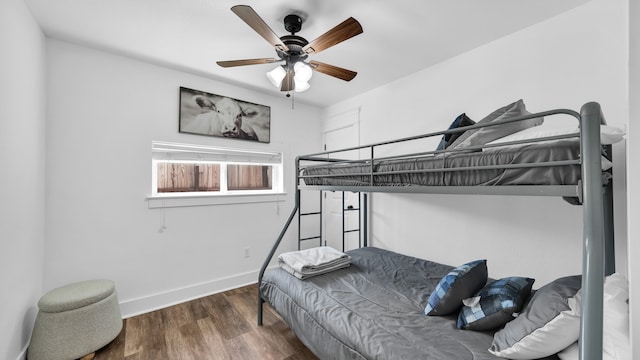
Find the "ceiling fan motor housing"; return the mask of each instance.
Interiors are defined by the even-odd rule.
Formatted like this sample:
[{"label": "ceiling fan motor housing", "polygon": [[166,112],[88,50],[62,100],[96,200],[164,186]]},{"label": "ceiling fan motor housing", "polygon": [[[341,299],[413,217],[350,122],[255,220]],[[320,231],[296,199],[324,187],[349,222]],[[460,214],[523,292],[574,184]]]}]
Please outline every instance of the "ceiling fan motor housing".
[{"label": "ceiling fan motor housing", "polygon": [[300,16],[293,14],[291,14],[284,17],[284,24],[285,30],[286,30],[292,34],[294,34],[300,31],[302,26],[302,20]]},{"label": "ceiling fan motor housing", "polygon": [[308,44],[307,40],[299,36],[295,35],[285,35],[280,38],[284,44],[286,44],[290,51],[287,52],[276,49],[276,51],[279,57],[284,60],[289,60],[293,62],[304,60],[309,56],[303,50],[304,46]]},{"label": "ceiling fan motor housing", "polygon": [[295,33],[300,31],[302,26],[302,20],[300,16],[294,14],[290,14],[284,17],[284,28],[292,34],[290,35],[285,35],[279,38],[288,47],[289,51],[287,52],[276,49],[279,57],[287,62],[292,64],[298,61],[306,60],[307,54],[302,50],[309,43],[306,39],[300,36],[295,35]]}]

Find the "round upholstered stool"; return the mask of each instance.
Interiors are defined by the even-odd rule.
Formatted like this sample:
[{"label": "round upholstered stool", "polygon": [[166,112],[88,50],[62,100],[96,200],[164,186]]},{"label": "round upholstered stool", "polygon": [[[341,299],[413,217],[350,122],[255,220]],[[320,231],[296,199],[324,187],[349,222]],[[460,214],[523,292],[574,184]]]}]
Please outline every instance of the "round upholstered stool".
[{"label": "round upholstered stool", "polygon": [[71,284],[52,290],[44,295],[38,302],[39,311],[36,320],[28,352],[28,360],[68,360],[81,358],[91,354],[109,343],[118,335],[122,328],[122,321],[114,282],[109,280],[90,280]]}]

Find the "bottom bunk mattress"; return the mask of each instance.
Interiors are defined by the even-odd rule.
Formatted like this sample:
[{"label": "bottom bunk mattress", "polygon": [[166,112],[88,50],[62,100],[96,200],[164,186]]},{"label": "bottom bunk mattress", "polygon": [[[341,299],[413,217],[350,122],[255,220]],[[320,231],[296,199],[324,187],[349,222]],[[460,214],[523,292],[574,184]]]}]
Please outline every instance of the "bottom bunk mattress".
[{"label": "bottom bunk mattress", "polygon": [[353,260],[350,267],[301,281],[282,269],[272,269],[266,272],[260,285],[263,298],[274,307],[304,344],[321,359],[378,359],[497,360],[488,350],[493,340],[493,333],[456,329],[456,316],[424,316],[424,308],[429,296],[439,282],[453,267],[371,247],[348,251]]}]

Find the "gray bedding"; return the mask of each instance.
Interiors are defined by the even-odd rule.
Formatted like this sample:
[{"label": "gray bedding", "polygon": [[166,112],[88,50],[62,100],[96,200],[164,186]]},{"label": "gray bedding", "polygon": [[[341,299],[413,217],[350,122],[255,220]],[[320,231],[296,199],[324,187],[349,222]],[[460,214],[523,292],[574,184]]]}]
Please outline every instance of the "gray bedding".
[{"label": "gray bedding", "polygon": [[352,265],[347,268],[301,281],[280,269],[272,269],[266,273],[260,286],[264,299],[274,307],[304,344],[321,359],[381,359],[494,360],[498,359],[487,351],[492,341],[493,333],[457,330],[454,317],[424,316],[423,311],[428,297],[440,279],[450,271],[453,267],[370,247],[350,251]]},{"label": "gray bedding", "polygon": [[[432,171],[434,170],[466,167],[493,166],[572,160],[579,160],[579,143],[577,139],[563,139],[512,146],[504,146],[486,149],[476,152],[429,156],[409,159],[381,161],[375,163],[374,172],[380,173],[374,176],[374,185],[389,186],[410,185],[433,186],[463,186],[530,185],[577,185],[581,170],[579,165],[547,166],[503,169],[481,169],[454,171]],[[305,185],[336,185],[357,186],[370,185],[371,167],[367,164],[335,164],[330,166],[324,165],[307,166],[303,171],[303,176],[334,175],[329,177],[304,177]],[[417,172],[398,174],[383,174],[389,171],[418,171]]]}]

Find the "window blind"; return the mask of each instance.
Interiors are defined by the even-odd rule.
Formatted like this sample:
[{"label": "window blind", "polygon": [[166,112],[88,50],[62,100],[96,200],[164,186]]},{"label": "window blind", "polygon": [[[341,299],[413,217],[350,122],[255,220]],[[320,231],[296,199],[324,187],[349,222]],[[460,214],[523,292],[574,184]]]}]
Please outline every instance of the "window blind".
[{"label": "window blind", "polygon": [[282,154],[275,152],[269,152],[230,148],[224,147],[216,147],[210,146],[153,141],[152,144],[152,156],[154,160],[175,161],[206,161],[263,164],[282,164]]}]

